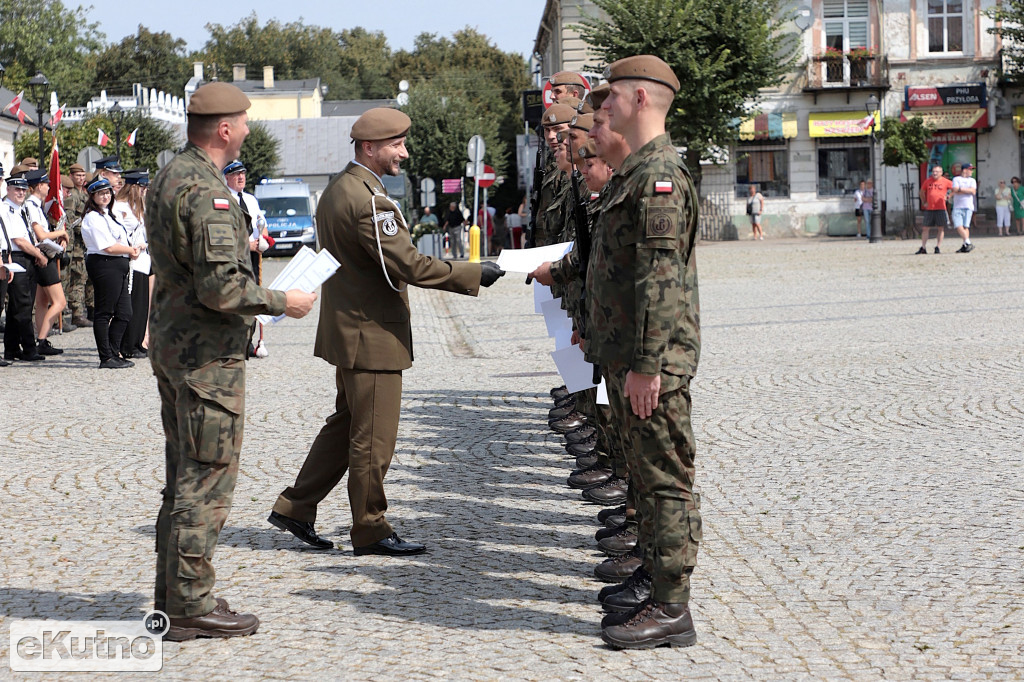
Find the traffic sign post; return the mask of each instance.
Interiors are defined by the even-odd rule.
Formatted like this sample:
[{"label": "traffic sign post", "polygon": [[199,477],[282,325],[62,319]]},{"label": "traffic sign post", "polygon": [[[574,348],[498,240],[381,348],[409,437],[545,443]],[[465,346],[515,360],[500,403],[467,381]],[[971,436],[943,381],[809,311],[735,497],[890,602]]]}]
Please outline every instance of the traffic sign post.
[{"label": "traffic sign post", "polygon": [[478,212],[478,199],[480,184],[480,171],[485,151],[485,144],[481,135],[474,135],[469,141],[467,153],[474,170],[474,195],[472,221],[472,225],[470,229],[470,262],[480,262],[480,228],[476,223]]}]

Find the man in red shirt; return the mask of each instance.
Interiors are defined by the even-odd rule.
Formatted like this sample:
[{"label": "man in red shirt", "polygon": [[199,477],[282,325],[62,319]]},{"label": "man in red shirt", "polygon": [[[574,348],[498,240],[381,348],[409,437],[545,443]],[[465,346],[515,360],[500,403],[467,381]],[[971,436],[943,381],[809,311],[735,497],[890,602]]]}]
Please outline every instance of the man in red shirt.
[{"label": "man in red shirt", "polygon": [[948,227],[948,216],[946,210],[947,202],[952,186],[952,181],[944,176],[941,165],[935,165],[931,170],[931,176],[921,184],[920,195],[924,216],[922,231],[922,244],[916,254],[926,254],[930,227],[937,227],[937,243],[933,253],[939,254],[944,234],[944,229]]}]

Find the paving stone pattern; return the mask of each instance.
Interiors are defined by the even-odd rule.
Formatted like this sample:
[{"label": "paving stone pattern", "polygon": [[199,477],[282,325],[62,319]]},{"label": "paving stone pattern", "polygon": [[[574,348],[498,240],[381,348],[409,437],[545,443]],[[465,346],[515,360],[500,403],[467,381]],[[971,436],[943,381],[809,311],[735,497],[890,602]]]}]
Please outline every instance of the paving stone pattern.
[{"label": "paving stone pattern", "polygon": [[[263,620],[255,637],[166,644],[164,676],[176,679],[683,679],[1021,679],[1024,675],[1024,465],[1024,349],[1024,239],[982,239],[973,253],[915,256],[912,242],[804,241],[717,243],[699,247],[704,355],[692,390],[705,528],[691,604],[700,640],[694,648],[627,652],[610,651],[599,642],[594,508],[563,484],[572,464],[545,423],[548,389],[557,382],[542,322],[520,275],[510,275],[475,299],[413,289],[416,365],[407,374],[398,452],[387,482],[393,523],[404,538],[429,543],[429,553],[408,560],[352,555],[344,485],[322,504],[317,527],[341,544],[336,552],[309,551],[264,521],[276,496],[292,479],[333,402],[333,371],[310,354],[317,318],[284,322],[266,332],[270,358],[250,362],[245,444],[235,503],[216,555],[217,594]],[[155,383],[146,360],[127,371],[99,371],[90,330],[55,338],[61,358],[0,369],[0,471],[5,517],[0,529],[0,677],[8,677],[8,621],[19,618],[116,619],[138,618],[152,605],[153,528],[163,476],[163,445]]]}]

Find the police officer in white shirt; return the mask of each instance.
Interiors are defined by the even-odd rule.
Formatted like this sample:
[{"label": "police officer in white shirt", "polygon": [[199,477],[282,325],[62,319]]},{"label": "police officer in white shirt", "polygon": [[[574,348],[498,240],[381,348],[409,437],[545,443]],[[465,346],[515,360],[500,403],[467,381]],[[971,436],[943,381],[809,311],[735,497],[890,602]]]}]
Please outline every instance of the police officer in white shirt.
[{"label": "police officer in white shirt", "polygon": [[[14,272],[5,267],[5,264],[10,263],[11,244],[6,224],[6,219],[7,212],[4,207],[0,207],[0,309],[6,305],[6,300],[8,284],[13,278]],[[9,366],[11,362],[0,357],[0,367]],[[4,169],[0,164],[0,184],[3,184]]]},{"label": "police officer in white shirt", "polygon": [[7,179],[7,195],[0,209],[4,214],[11,251],[11,261],[21,266],[26,271],[15,274],[8,287],[7,318],[4,334],[4,360],[40,361],[45,358],[36,349],[36,335],[32,323],[32,310],[36,286],[37,271],[46,267],[48,259],[36,246],[37,241],[23,207],[28,191],[28,181],[20,174]]},{"label": "police officer in white shirt", "polygon": [[[245,165],[236,159],[223,169],[225,181],[231,193],[242,209],[243,215],[250,232],[250,253],[253,271],[257,284],[262,284],[262,254],[269,249],[273,242],[266,227],[266,220],[255,196],[244,191],[247,178]],[[266,357],[268,353],[263,338],[262,324],[257,321],[253,329],[254,337],[250,343],[249,356]]]}]

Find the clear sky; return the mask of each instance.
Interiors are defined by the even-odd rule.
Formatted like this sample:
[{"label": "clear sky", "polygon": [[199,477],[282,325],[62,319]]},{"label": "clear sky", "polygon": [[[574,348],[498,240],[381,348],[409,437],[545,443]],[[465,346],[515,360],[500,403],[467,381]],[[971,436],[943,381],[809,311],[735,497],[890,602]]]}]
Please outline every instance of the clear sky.
[{"label": "clear sky", "polygon": [[478,2],[462,0],[361,0],[302,0],[298,2],[255,0],[244,2],[211,2],[207,0],[173,0],[169,2],[127,3],[122,0],[64,0],[65,7],[92,6],[88,19],[99,23],[108,43],[119,42],[123,37],[135,33],[140,23],[151,30],[168,32],[187,41],[189,49],[200,49],[209,36],[204,26],[208,23],[232,25],[255,10],[262,22],[276,19],[286,23],[301,19],[307,24],[329,27],[337,30],[361,26],[369,30],[384,32],[392,49],[412,49],[414,37],[425,31],[447,36],[468,25],[488,36],[500,49],[530,56],[546,0],[525,0]]}]

